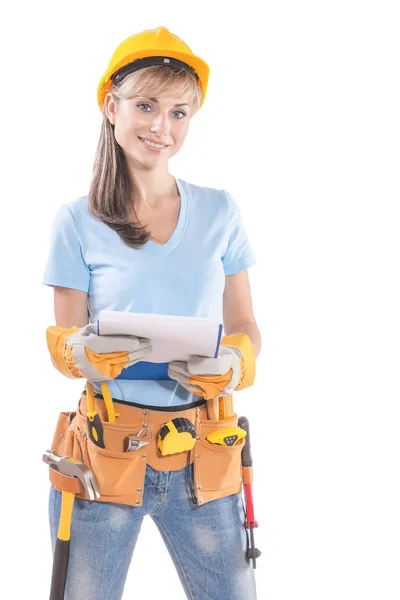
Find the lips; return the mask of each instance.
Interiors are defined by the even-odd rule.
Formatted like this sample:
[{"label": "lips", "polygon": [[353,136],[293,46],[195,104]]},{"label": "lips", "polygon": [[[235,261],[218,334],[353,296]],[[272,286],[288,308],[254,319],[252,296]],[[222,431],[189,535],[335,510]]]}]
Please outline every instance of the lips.
[{"label": "lips", "polygon": [[163,143],[152,140],[148,138],[143,138],[139,136],[138,137],[139,139],[144,142],[145,140],[150,142],[154,144],[162,145],[164,147],[168,147],[168,145]]}]

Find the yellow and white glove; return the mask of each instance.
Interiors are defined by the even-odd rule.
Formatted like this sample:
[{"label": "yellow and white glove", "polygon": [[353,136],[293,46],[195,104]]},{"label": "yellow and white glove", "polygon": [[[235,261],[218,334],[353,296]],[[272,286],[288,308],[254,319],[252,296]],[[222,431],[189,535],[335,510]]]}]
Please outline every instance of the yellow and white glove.
[{"label": "yellow and white glove", "polygon": [[170,361],[168,368],[168,374],[170,378],[177,381],[187,390],[208,400],[216,397],[229,395],[235,390],[240,390],[253,384],[255,377],[255,367],[256,361],[253,347],[249,335],[242,333],[222,337],[218,357],[210,358],[194,355],[190,357],[188,361]]},{"label": "yellow and white glove", "polygon": [[132,335],[122,335],[118,336],[108,335],[96,335],[97,328],[95,323],[91,323],[80,329],[78,327],[66,328],[55,326],[47,327],[46,334],[47,346],[54,361],[65,374],[80,378],[85,378],[90,381],[102,381],[115,379],[124,369],[146,358],[152,350],[150,339],[137,337]]}]

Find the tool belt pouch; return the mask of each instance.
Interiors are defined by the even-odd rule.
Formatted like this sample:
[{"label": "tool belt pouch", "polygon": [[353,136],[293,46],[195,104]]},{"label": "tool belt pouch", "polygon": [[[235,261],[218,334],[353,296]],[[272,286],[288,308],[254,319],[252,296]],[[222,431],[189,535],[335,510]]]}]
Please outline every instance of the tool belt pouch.
[{"label": "tool belt pouch", "polygon": [[197,419],[196,428],[198,436],[196,444],[192,452],[194,466],[193,470],[196,496],[199,504],[203,504],[216,499],[241,492],[242,487],[242,473],[241,452],[246,438],[241,439],[235,446],[227,446],[211,443],[206,439],[208,435],[215,431],[229,427],[237,427],[238,417],[235,413],[232,417],[222,420],[210,420],[206,418]]},{"label": "tool belt pouch", "polygon": [[[69,456],[86,465],[96,478],[100,493],[99,501],[141,506],[143,497],[146,469],[146,464],[159,471],[173,471],[185,468],[188,462],[188,452],[162,456],[157,446],[158,435],[162,426],[175,417],[184,417],[190,419],[195,426],[198,436],[194,447],[190,453],[189,462],[194,464],[192,469],[193,485],[197,501],[200,505],[241,491],[242,478],[241,452],[245,439],[240,440],[237,445],[229,447],[210,443],[206,438],[211,432],[221,428],[237,426],[237,415],[221,421],[208,420],[206,405],[176,412],[151,410],[122,404],[114,400],[114,406],[118,416],[115,423],[108,423],[104,400],[95,397],[95,406],[103,425],[104,449],[97,446],[88,435],[86,414],[87,410],[86,394],[83,393],[78,406],[74,411],[60,413],[53,438],[51,449],[59,456]],[[132,452],[126,452],[127,441],[129,434],[136,434],[145,424],[148,430],[147,444]],[[84,491],[76,496],[89,500],[88,495]],[[59,484],[50,478],[53,486],[61,491]]]}]

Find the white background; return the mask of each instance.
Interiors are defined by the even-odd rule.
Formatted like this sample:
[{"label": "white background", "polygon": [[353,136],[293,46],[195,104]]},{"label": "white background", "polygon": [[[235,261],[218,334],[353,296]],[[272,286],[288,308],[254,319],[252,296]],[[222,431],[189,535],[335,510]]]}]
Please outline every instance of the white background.
[{"label": "white background", "polygon": [[[375,599],[396,600],[400,597],[399,564],[399,222],[398,218],[399,186],[399,24],[395,2],[317,1],[272,0],[268,2],[122,2],[22,2],[2,10],[1,20],[2,264],[2,502],[0,543],[3,551],[2,598],[47,598],[50,589],[51,554],[47,512],[48,472],[40,456],[50,443],[58,413],[75,407],[83,382],[67,380],[50,366],[44,329],[54,323],[52,290],[40,284],[47,257],[51,223],[60,205],[87,193],[102,118],[96,102],[96,86],[117,44],[133,33],[165,24],[212,67],[206,104],[194,118],[184,147],[170,162],[172,174],[197,184],[227,189],[237,198],[258,263],[249,270],[255,315],[263,340],[255,386],[236,395],[236,411],[247,416],[252,426],[257,547],[263,551],[256,572],[259,600],[331,600]],[[151,519],[144,523],[126,584],[124,598],[181,599],[185,597],[172,562]]]}]

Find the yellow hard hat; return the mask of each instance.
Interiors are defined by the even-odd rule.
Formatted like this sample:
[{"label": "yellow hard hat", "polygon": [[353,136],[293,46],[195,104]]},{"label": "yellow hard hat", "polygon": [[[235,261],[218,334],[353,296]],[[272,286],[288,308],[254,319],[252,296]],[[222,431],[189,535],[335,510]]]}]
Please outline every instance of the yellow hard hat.
[{"label": "yellow hard hat", "polygon": [[141,68],[161,64],[186,69],[194,75],[202,91],[203,96],[199,107],[203,104],[206,94],[209,75],[209,66],[200,58],[194,55],[188,46],[177,36],[171,33],[166,27],[161,26],[153,30],[147,30],[133,35],[123,41],[116,49],[105,72],[98,85],[97,96],[99,106],[102,111],[105,96],[114,83],[118,83],[127,75]]}]

